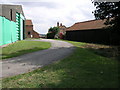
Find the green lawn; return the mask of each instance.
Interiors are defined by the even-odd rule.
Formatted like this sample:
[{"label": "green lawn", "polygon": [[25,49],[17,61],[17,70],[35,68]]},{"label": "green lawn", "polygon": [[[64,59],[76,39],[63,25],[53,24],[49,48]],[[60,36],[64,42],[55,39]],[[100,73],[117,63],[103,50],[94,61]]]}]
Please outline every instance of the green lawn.
[{"label": "green lawn", "polygon": [[2,48],[2,56],[1,55],[0,58],[2,57],[3,60],[4,59],[14,57],[28,53],[36,51],[50,48],[51,44],[47,42],[33,41],[19,41],[6,47]]},{"label": "green lawn", "polygon": [[73,54],[70,56],[64,59],[65,60],[57,61],[56,63],[49,65],[26,74],[19,75],[12,77],[3,79],[2,84],[4,89],[5,88],[118,88],[119,86],[118,75],[119,77],[118,68],[118,67],[120,64],[117,60],[113,59],[109,58],[111,57],[104,56],[98,53],[96,53],[94,47],[98,48],[101,47],[107,48],[107,46],[103,46],[97,45],[92,44],[94,50],[90,49],[90,46],[88,49],[89,44],[85,43],[77,42],[68,41],[73,44],[77,47]]}]

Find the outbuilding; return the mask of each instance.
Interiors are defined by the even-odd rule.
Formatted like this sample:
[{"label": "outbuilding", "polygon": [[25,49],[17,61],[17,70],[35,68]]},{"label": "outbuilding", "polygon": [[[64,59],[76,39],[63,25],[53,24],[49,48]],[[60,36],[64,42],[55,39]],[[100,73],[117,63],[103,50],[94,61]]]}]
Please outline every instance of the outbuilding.
[{"label": "outbuilding", "polygon": [[34,30],[33,29],[33,25],[32,20],[26,20],[25,23],[25,27],[26,31],[25,34],[26,38],[40,38],[40,34]]},{"label": "outbuilding", "polygon": [[91,21],[80,22],[76,23],[70,27],[67,28],[66,33],[66,38],[67,40],[78,41],[83,42],[94,43],[109,44],[117,44],[118,40],[117,42],[117,39],[113,38],[118,34],[114,34],[114,32],[112,32],[112,30],[108,28],[108,25],[103,24],[107,21],[105,20],[89,20]]},{"label": "outbuilding", "polygon": [[15,42],[19,40],[23,40],[25,37],[25,17],[23,12],[22,7],[21,5],[14,5],[0,4],[0,46],[3,45]]}]

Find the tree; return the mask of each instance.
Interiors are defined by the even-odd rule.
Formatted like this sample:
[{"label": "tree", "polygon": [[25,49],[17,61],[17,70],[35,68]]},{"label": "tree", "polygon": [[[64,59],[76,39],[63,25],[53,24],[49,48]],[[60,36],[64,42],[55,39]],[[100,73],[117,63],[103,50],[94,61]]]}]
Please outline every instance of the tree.
[{"label": "tree", "polygon": [[52,27],[47,31],[49,32],[53,32],[51,33],[57,34],[59,30],[59,28],[57,27]]},{"label": "tree", "polygon": [[50,38],[51,39],[55,37],[55,36],[59,31],[59,27],[53,27],[49,28],[47,36],[47,38]]},{"label": "tree", "polygon": [[47,31],[49,32],[53,32],[51,33],[57,34],[59,30],[59,28],[57,27],[52,27]]},{"label": "tree", "polygon": [[49,39],[53,39],[54,38],[54,34],[52,33],[47,33],[47,38]]},{"label": "tree", "polygon": [[120,28],[119,30],[120,20],[120,1],[118,2],[107,2],[104,0],[104,2],[97,2],[93,1],[94,5],[96,8],[97,9],[93,12],[94,14],[96,19],[106,19],[106,23],[104,24],[111,25],[112,29],[113,27],[114,32],[116,32],[120,34]]}]

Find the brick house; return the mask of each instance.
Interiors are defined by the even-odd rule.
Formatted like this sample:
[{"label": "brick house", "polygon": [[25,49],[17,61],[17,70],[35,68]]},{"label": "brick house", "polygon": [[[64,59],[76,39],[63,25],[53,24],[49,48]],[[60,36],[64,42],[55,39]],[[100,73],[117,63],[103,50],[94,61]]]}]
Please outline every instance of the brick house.
[{"label": "brick house", "polygon": [[61,33],[65,34],[66,32],[66,26],[64,24],[63,26],[61,22],[59,26],[59,22],[57,22],[57,27],[59,27],[59,33]]},{"label": "brick house", "polygon": [[58,34],[55,35],[55,38],[58,38],[63,39],[66,33],[66,29],[67,29],[65,25],[62,25],[62,23],[59,24],[59,22],[57,22],[57,27],[59,27],[59,31]]},{"label": "brick house", "polygon": [[25,31],[26,37],[27,38],[40,38],[39,32],[38,34],[37,32],[33,30],[33,25],[32,20],[27,20],[25,21],[25,25],[26,33]]}]

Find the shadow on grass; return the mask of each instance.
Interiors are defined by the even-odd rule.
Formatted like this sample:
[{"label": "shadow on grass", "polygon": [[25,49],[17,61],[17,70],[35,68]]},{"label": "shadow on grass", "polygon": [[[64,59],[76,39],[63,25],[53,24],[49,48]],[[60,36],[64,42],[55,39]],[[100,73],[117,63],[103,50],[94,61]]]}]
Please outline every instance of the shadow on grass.
[{"label": "shadow on grass", "polygon": [[23,50],[18,51],[13,53],[7,54],[2,54],[1,58],[2,56],[2,59],[5,59],[19,56],[25,54],[37,51],[47,49],[49,48],[39,48],[35,47],[35,48]]},{"label": "shadow on grass", "polygon": [[[82,48],[77,48],[75,52],[69,57],[65,58],[67,59],[62,60],[50,65],[44,67],[36,70],[32,72],[25,74],[16,76],[11,78],[5,79],[3,81],[3,87],[11,87],[9,86],[24,88],[117,88],[119,87],[118,78],[118,65],[117,61],[116,61],[103,57],[100,56],[90,52],[88,49]],[[54,49],[57,50],[59,49]]]},{"label": "shadow on grass", "polygon": [[113,53],[113,49],[109,48],[103,48],[97,49],[89,48],[87,49],[93,52],[98,55],[100,55],[104,57],[108,57],[109,58],[114,56]]},{"label": "shadow on grass", "polygon": [[120,53],[118,53],[118,51],[116,49],[112,48],[98,48],[100,49],[87,48],[88,50],[98,55],[109,58],[119,60],[120,62]]}]

